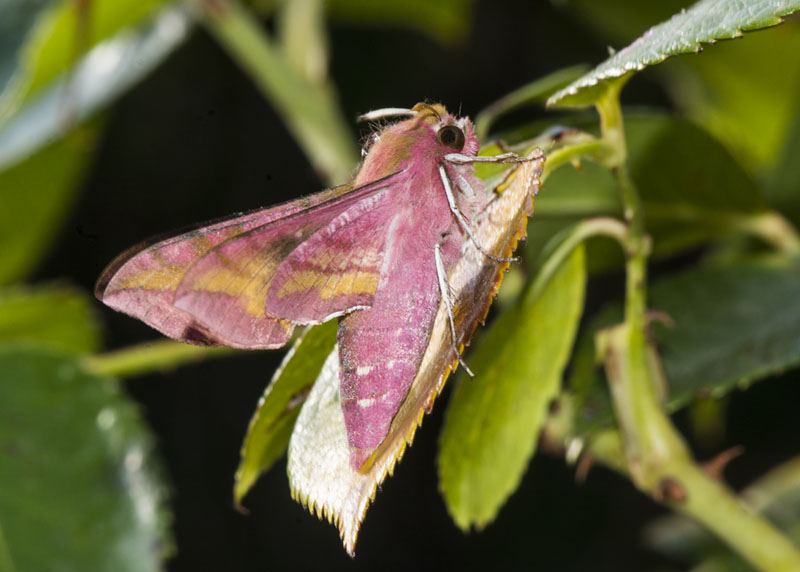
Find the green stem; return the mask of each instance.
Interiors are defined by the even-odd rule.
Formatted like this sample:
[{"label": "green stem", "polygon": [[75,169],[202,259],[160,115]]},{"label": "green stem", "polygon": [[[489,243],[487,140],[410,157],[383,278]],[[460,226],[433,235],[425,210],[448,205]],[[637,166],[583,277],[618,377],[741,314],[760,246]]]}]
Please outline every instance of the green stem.
[{"label": "green stem", "polygon": [[641,200],[627,172],[627,149],[624,131],[623,116],[619,102],[619,91],[623,85],[613,84],[602,100],[597,103],[603,139],[608,143],[610,150],[609,154],[605,157],[605,164],[616,174],[619,183],[624,210],[625,220],[631,224],[631,231],[636,236],[644,235],[644,213]]},{"label": "green stem", "polygon": [[610,237],[618,241],[625,250],[627,246],[627,236],[628,230],[625,224],[612,217],[597,217],[583,220],[573,226],[557,245],[554,249],[548,249],[542,252],[541,258],[545,260],[537,273],[535,281],[529,291],[532,297],[537,297],[576,246],[593,236],[605,236]]},{"label": "green stem", "polygon": [[650,241],[645,232],[643,204],[628,171],[626,162],[627,150],[624,134],[623,117],[619,101],[619,84],[615,89],[611,89],[607,95],[598,105],[603,137],[612,149],[606,159],[606,163],[615,175],[621,194],[625,219],[629,225],[629,255],[626,266],[626,290],[625,319],[627,323],[642,331],[646,326],[646,276],[647,262],[650,252]]},{"label": "green stem", "polygon": [[628,469],[632,480],[639,489],[673,509],[683,512],[703,524],[759,569],[771,572],[800,570],[800,552],[766,520],[748,512],[728,489],[705,474],[695,463],[687,446],[663,410],[660,390],[666,385],[659,355],[649,340],[646,310],[646,272],[651,243],[645,233],[643,206],[626,167],[626,148],[617,85],[598,103],[603,137],[613,149],[604,160],[615,174],[620,188],[628,228],[627,243],[625,319],[623,324],[604,330],[598,334],[598,347],[602,348],[614,408],[622,436]]},{"label": "green stem", "polygon": [[167,340],[160,340],[155,342],[138,345],[84,358],[81,362],[85,368],[94,373],[102,376],[129,377],[166,369],[170,369],[186,363],[191,363],[214,357],[222,357],[231,354],[239,350],[224,347],[212,348],[203,347]]},{"label": "green stem", "polygon": [[626,323],[604,331],[605,362],[615,408],[624,439],[628,470],[637,487],[672,509],[683,513],[704,525],[760,570],[772,572],[787,572],[800,569],[800,554],[795,546],[769,523],[748,509],[721,483],[713,479],[697,466],[683,440],[661,408],[655,389],[659,385],[661,374],[656,351],[646,340],[642,331],[632,328]]},{"label": "green stem", "polygon": [[328,84],[313,84],[288,63],[250,12],[235,0],[196,0],[209,30],[230,55],[250,77],[274,105],[322,178],[329,184],[341,184],[350,178],[358,156],[352,135],[343,119],[332,90]]},{"label": "green stem", "polygon": [[324,0],[293,0],[281,4],[276,17],[277,36],[280,38],[282,51],[285,59],[292,69],[314,85],[324,85],[327,79],[328,67],[328,42],[325,18]]},{"label": "green stem", "polygon": [[593,434],[586,444],[585,451],[589,455],[591,459],[598,461],[607,467],[623,475],[628,476],[627,463],[624,451],[624,445],[619,431],[615,429],[605,429]]},{"label": "green stem", "polygon": [[768,211],[760,214],[741,218],[737,226],[742,230],[759,238],[785,254],[794,255],[800,255],[800,237],[792,224],[776,211]]},{"label": "green stem", "polygon": [[548,153],[541,178],[542,182],[546,181],[547,177],[558,168],[568,163],[572,163],[578,161],[582,158],[587,158],[598,159],[608,154],[612,149],[608,142],[602,139],[592,138],[565,146]]},{"label": "green stem", "polygon": [[695,466],[688,466],[680,476],[683,484],[692,496],[684,506],[678,507],[681,512],[701,522],[757,567],[766,571],[787,572],[800,570],[800,557],[795,546],[769,523],[746,507],[725,487]]}]

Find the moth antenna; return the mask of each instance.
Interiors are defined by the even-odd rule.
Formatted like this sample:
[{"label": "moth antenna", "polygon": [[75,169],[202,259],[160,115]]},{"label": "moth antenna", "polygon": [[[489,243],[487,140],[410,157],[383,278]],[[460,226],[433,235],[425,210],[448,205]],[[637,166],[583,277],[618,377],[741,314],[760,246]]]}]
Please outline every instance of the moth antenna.
[{"label": "moth antenna", "polygon": [[376,121],[382,119],[393,117],[403,117],[414,116],[417,112],[413,110],[404,108],[383,108],[374,110],[361,115],[356,119],[360,122],[369,121]]},{"label": "moth antenna", "polygon": [[475,377],[473,373],[462,359],[458,349],[452,304],[450,297],[450,286],[447,280],[446,274],[440,253],[441,247],[436,243],[434,251],[439,286],[448,314],[452,340],[453,350],[459,363],[470,377]]},{"label": "moth antenna", "polygon": [[488,258],[496,262],[514,262],[518,260],[516,257],[509,258],[497,257],[486,251],[479,243],[473,234],[471,226],[467,222],[457,207],[451,185],[445,168],[441,163],[438,168],[439,169],[440,177],[443,183],[450,209],[463,229],[479,251]]},{"label": "moth antenna", "polygon": [[454,164],[460,165],[474,163],[522,163],[540,158],[540,155],[526,156],[520,156],[512,152],[508,152],[494,156],[475,156],[458,153],[452,153],[444,155],[444,160]]}]

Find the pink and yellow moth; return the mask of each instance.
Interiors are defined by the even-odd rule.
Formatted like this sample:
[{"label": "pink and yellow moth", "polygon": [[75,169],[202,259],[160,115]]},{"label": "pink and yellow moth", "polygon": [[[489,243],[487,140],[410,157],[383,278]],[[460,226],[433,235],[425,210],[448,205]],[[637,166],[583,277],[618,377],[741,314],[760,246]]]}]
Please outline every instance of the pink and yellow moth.
[{"label": "pink and yellow moth", "polygon": [[[469,119],[451,116],[442,105],[420,103],[410,109],[385,109],[365,115],[365,120],[405,117],[377,132],[352,183],[277,206],[227,218],[174,237],[140,244],[117,257],[100,276],[95,293],[106,305],[140,319],[167,336],[193,344],[254,349],[278,348],[288,343],[294,327],[338,319],[338,399],[343,417],[349,470],[356,476],[368,474],[387,449],[387,441],[403,410],[414,409],[410,417],[431,406],[431,395],[417,396],[413,389],[433,345],[447,350],[436,353],[438,388],[486,311],[531,210],[543,159],[537,151],[524,158],[511,153],[490,157],[477,156],[479,145]],[[505,206],[497,195],[487,193],[474,171],[475,162],[519,163],[524,170],[520,192]]]}]

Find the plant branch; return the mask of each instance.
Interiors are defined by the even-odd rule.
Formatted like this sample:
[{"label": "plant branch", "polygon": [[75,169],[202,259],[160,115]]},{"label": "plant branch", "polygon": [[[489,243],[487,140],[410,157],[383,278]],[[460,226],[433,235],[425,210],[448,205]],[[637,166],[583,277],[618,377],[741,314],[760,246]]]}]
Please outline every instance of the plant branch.
[{"label": "plant branch", "polygon": [[546,181],[547,177],[558,168],[568,163],[573,163],[583,158],[589,158],[600,161],[602,157],[606,156],[611,152],[612,148],[607,141],[587,136],[587,139],[557,149],[548,153],[541,178],[542,182]]},{"label": "plant branch", "polygon": [[159,340],[101,354],[85,357],[82,361],[83,366],[94,374],[102,376],[130,377],[177,367],[186,363],[191,363],[214,357],[223,357],[238,351],[231,348],[221,347],[210,348],[192,345],[169,340]]},{"label": "plant branch", "polygon": [[622,437],[628,471],[635,485],[656,500],[701,522],[754,565],[764,571],[783,572],[800,569],[800,552],[767,521],[747,511],[729,490],[706,474],[694,461],[688,447],[664,411],[661,399],[666,382],[658,353],[648,338],[646,307],[647,260],[650,252],[650,241],[645,233],[643,205],[626,168],[626,147],[617,87],[608,92],[598,104],[603,137],[613,149],[604,160],[617,178],[628,225],[627,243],[625,323],[600,331],[596,339],[603,356],[614,408]]},{"label": "plant branch", "polygon": [[760,214],[741,218],[737,222],[740,229],[762,240],[779,251],[791,255],[800,255],[800,237],[790,222],[779,213],[775,211],[768,211]]},{"label": "plant branch", "polygon": [[605,236],[613,238],[622,246],[623,250],[627,250],[628,228],[623,222],[611,217],[596,217],[582,220],[570,228],[567,233],[563,236],[554,248],[546,248],[542,253],[540,259],[544,260],[536,276],[535,281],[530,290],[530,295],[536,298],[575,247],[589,238],[596,236]]},{"label": "plant branch", "polygon": [[800,554],[795,546],[769,523],[746,508],[729,489],[704,472],[694,461],[683,440],[663,411],[656,392],[662,374],[656,351],[640,331],[625,323],[604,331],[605,364],[615,408],[622,432],[629,473],[639,489],[671,508],[683,513],[704,525],[760,570],[775,572],[787,572],[800,569]]}]

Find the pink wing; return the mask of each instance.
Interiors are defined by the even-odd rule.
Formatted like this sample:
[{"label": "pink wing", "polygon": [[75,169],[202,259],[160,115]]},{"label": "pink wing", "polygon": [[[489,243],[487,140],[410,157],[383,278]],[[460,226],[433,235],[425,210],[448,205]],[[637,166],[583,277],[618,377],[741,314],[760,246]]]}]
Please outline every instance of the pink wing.
[{"label": "pink wing", "polygon": [[[407,180],[399,200],[408,200],[416,192],[423,195],[416,204],[407,204],[394,221],[386,235],[391,247],[386,249],[381,282],[368,309],[350,314],[340,320],[338,334],[340,369],[340,394],[353,470],[359,470],[385,438],[395,414],[405,398],[418,369],[429,340],[433,323],[441,298],[433,246],[440,244],[444,267],[448,270],[459,256],[462,239],[458,226],[448,208],[443,192],[438,196],[424,188],[420,192],[417,181]],[[419,213],[424,213],[424,222],[420,224]]]},{"label": "pink wing", "polygon": [[[102,274],[96,286],[96,296],[110,307],[140,319],[169,337],[201,345],[226,345],[245,348],[274,348],[285,344],[292,332],[293,323],[274,316],[266,316],[264,309],[265,294],[260,298],[260,311],[255,311],[258,300],[249,300],[246,307],[253,310],[252,328],[249,332],[234,339],[214,330],[192,313],[175,305],[175,294],[188,272],[218,248],[232,244],[257,232],[270,239],[265,245],[261,258],[281,262],[301,243],[349,208],[391,184],[394,175],[354,189],[349,186],[339,187],[274,207],[218,221],[193,231],[159,241],[152,240],[128,250],[113,261]],[[239,266],[241,260],[231,259],[220,262]]]},{"label": "pink wing", "polygon": [[367,198],[337,217],[327,226],[297,248],[279,267],[267,296],[266,310],[269,315],[279,316],[300,323],[320,323],[357,307],[363,308],[371,306],[379,282],[387,235],[391,220],[397,212],[392,208],[396,202],[387,190]]},{"label": "pink wing", "polygon": [[[296,324],[319,323],[333,316],[370,305],[378,284],[384,232],[392,215],[388,205],[389,190],[371,194],[332,218],[326,217],[324,226],[305,224],[287,236],[283,229],[283,222],[258,228],[231,239],[212,250],[193,266],[177,288],[174,305],[195,317],[209,331],[225,339],[227,346],[268,347],[260,329],[262,324],[282,320]],[[368,243],[363,243],[367,232],[375,239]]]}]

